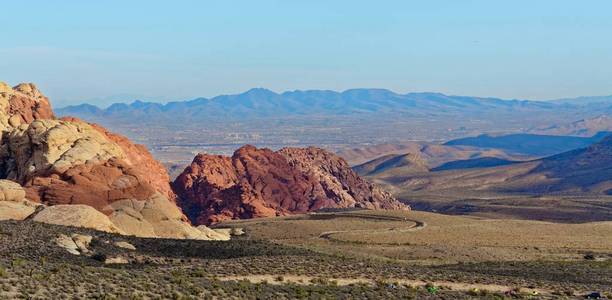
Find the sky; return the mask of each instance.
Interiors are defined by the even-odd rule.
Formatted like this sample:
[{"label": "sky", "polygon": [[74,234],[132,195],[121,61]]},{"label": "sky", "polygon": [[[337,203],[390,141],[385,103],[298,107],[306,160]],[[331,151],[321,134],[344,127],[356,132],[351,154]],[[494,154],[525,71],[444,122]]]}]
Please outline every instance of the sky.
[{"label": "sky", "polygon": [[432,0],[424,1],[295,0],[221,1],[85,1],[0,1],[0,79],[12,85],[22,82],[34,82],[58,106],[87,102],[103,106],[115,101],[130,102],[136,98],[161,102],[238,93],[257,86],[277,91],[314,89],[385,88],[401,93],[430,91],[450,94],[539,100],[590,95],[612,95],[612,1],[517,0],[509,1]]}]

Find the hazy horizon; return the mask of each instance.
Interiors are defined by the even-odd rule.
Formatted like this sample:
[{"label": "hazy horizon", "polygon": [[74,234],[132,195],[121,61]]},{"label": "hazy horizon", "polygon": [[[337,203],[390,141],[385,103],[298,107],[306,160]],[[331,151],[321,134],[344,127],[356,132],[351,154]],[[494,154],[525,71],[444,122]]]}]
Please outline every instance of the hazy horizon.
[{"label": "hazy horizon", "polygon": [[[207,96],[196,96],[192,98],[185,98],[177,99],[173,98],[169,99],[165,97],[150,97],[135,95],[111,95],[104,97],[97,97],[89,99],[85,99],[64,105],[58,105],[58,108],[88,104],[94,105],[100,108],[107,108],[111,105],[121,103],[126,104],[130,104],[138,101],[148,103],[154,103],[165,104],[173,102],[189,101],[199,99],[204,99],[211,100],[217,97],[232,95],[238,95],[246,93],[253,89],[262,89],[270,91],[279,95],[286,93],[299,91],[303,92],[320,91],[330,91],[338,93],[342,93],[351,90],[359,89],[372,90],[386,90],[399,95],[426,93],[437,94],[443,94],[447,96],[456,97],[490,98],[510,101],[514,100],[525,101],[544,101],[542,102],[586,98],[610,97],[612,101],[612,95],[585,95],[574,97],[564,97],[552,99],[530,99],[504,98],[493,96],[463,95],[448,94],[435,91],[417,91],[399,92],[394,90],[383,88],[359,88],[359,87],[342,90],[316,89],[298,89],[278,91],[263,87],[254,87],[246,90],[229,93]],[[55,102],[53,98],[51,101]]]},{"label": "hazy horizon", "polygon": [[0,48],[2,79],[8,83],[35,82],[59,107],[86,102],[101,106],[114,102],[103,100],[121,95],[155,101],[189,99],[239,93],[258,86],[276,91],[321,89],[340,90],[362,87],[381,87],[400,93],[427,91],[455,95],[540,100],[611,94],[612,62],[612,42],[605,38],[612,31],[611,2],[594,0],[587,5],[571,1],[517,1],[503,3],[480,1],[391,1],[380,3],[345,1],[310,1],[306,3],[282,1],[232,2],[200,1],[183,1],[169,5],[159,1],[116,1],[94,2],[62,1],[30,1],[26,14],[16,13],[24,9],[21,2],[7,2],[2,5],[7,13],[0,23],[5,30]]}]

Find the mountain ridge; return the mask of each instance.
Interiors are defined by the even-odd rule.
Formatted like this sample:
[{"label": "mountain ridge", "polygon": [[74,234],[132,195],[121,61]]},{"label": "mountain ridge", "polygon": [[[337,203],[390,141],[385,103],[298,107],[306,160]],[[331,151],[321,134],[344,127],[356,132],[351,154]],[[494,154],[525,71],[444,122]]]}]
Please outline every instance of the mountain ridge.
[{"label": "mountain ridge", "polygon": [[433,113],[472,112],[478,112],[493,109],[515,111],[576,107],[576,104],[559,104],[553,101],[544,101],[449,95],[435,92],[414,92],[402,94],[385,89],[367,88],[348,89],[341,92],[330,90],[295,90],[278,93],[264,88],[253,88],[242,93],[220,95],[210,98],[201,97],[183,101],[172,101],[164,103],[136,100],[130,103],[114,103],[104,109],[90,104],[83,104],[67,106],[57,110],[59,115],[75,114],[81,117],[85,115],[98,116],[111,116],[118,117],[122,114],[130,115],[139,112],[151,114],[162,114],[166,112],[185,112],[189,115],[207,113],[211,113],[225,117],[235,115],[246,115],[266,116],[278,114],[303,115],[318,114],[398,113],[429,114]]}]

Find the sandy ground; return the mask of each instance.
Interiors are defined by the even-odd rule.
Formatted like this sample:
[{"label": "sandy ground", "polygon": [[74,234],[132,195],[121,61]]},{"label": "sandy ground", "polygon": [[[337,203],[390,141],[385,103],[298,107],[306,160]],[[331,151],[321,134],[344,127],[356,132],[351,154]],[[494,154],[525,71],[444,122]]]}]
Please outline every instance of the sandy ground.
[{"label": "sandy ground", "polygon": [[[483,284],[442,281],[427,282],[419,280],[399,279],[390,278],[384,281],[388,284],[397,284],[411,286],[422,286],[431,285],[449,290],[460,291],[464,291],[485,290],[490,292],[503,293],[509,292],[515,290],[515,287],[495,284]],[[237,281],[242,280],[246,280],[252,283],[257,283],[266,282],[270,284],[277,284],[290,283],[306,285],[311,284],[313,280],[317,279],[316,277],[288,275],[249,275],[247,276],[230,276],[216,278],[223,281],[228,281],[232,280]],[[350,279],[344,278],[330,278],[329,281],[334,282],[338,285],[343,286],[354,284],[361,284],[374,285],[378,283],[374,280],[363,278],[354,278]],[[533,295],[550,295],[552,291],[545,289],[537,288],[520,288],[521,293],[525,293]]]}]

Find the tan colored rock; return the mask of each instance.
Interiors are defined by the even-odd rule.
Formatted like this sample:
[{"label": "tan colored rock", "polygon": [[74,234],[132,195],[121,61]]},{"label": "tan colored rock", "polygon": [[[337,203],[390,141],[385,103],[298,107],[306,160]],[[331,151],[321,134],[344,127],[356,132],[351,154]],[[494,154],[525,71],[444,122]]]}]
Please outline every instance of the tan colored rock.
[{"label": "tan colored rock", "polygon": [[25,200],[20,201],[0,201],[0,221],[7,220],[23,220],[35,212],[37,207],[41,205],[36,203]]},{"label": "tan colored rock", "polygon": [[154,237],[207,240],[222,239],[221,237],[212,233],[206,233],[193,227],[184,220],[184,216],[177,206],[167,200],[162,194],[157,194],[153,197],[145,201],[140,201],[135,199],[116,201],[102,210],[108,213],[111,221],[126,234],[142,237]]},{"label": "tan colored rock", "polygon": [[24,200],[26,193],[22,186],[15,182],[8,180],[0,179],[0,201],[15,201],[15,202]]},{"label": "tan colored rock", "polygon": [[107,259],[103,262],[106,264],[128,264],[129,262],[126,258],[119,256],[115,257],[105,258]]},{"label": "tan colored rock", "polygon": [[117,247],[130,250],[136,250],[136,247],[133,245],[127,242],[123,241],[119,241],[114,243],[114,245]]},{"label": "tan colored rock", "polygon": [[213,240],[221,240],[225,241],[230,240],[231,237],[230,232],[222,229],[221,230],[217,229],[212,229],[202,225],[195,227],[208,237],[208,239]]},{"label": "tan colored rock", "polygon": [[79,248],[71,237],[69,237],[63,234],[61,234],[55,241],[58,246],[65,249],[65,250],[74,255],[80,255]]},{"label": "tan colored rock", "polygon": [[90,206],[84,205],[56,205],[47,207],[34,216],[33,220],[37,222],[59,225],[81,227],[94,229],[96,230],[123,234],[123,232],[119,229],[110,221],[108,217]]},{"label": "tan colored rock", "polygon": [[231,230],[230,234],[234,236],[240,236],[245,234],[245,232],[243,228],[233,227]]},{"label": "tan colored rock", "polygon": [[90,252],[89,247],[90,244],[92,240],[92,236],[88,235],[76,234],[72,234],[71,237],[80,252],[85,254]]},{"label": "tan colored rock", "polygon": [[101,133],[86,123],[69,122],[57,120],[36,120],[29,124],[21,126],[8,135],[9,155],[14,162],[14,168],[8,172],[8,178],[22,182],[31,179],[36,174],[51,172],[62,173],[75,166],[87,163],[101,163],[113,158],[120,159],[126,157],[120,147],[106,139]]},{"label": "tan colored rock", "polygon": [[[244,234],[244,232],[242,228],[212,228],[212,230],[222,235],[222,236],[226,236],[228,239],[228,241],[231,236],[239,236]],[[202,225],[201,225],[196,228],[198,228],[202,227]]]},{"label": "tan colored rock", "polygon": [[26,193],[22,186],[15,182],[8,180],[0,179],[0,220],[22,220],[34,213],[39,204],[29,201],[25,197]]}]

